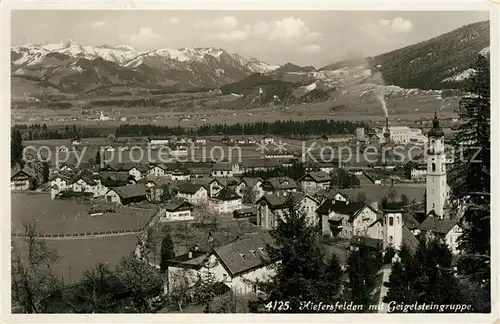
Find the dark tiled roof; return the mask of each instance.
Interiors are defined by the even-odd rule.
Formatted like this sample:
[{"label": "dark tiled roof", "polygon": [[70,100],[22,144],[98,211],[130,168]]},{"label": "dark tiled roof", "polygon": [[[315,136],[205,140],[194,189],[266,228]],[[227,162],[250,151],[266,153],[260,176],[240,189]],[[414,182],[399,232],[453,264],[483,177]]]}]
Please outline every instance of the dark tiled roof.
[{"label": "dark tiled roof", "polygon": [[311,179],[315,182],[329,182],[331,179],[331,177],[326,173],[322,171],[317,171],[319,172],[310,172],[304,175],[299,181],[308,181]]},{"label": "dark tiled roof", "polygon": [[117,187],[109,190],[111,190],[115,191],[120,197],[121,198],[128,198],[146,196],[147,192],[146,191],[147,187],[145,185],[141,184],[133,184],[133,185]]},{"label": "dark tiled roof", "polygon": [[137,183],[146,183],[151,182],[155,184],[156,186],[161,187],[165,185],[171,186],[171,187],[175,186],[176,182],[176,181],[166,177],[154,177],[148,176],[147,178],[143,178]]},{"label": "dark tiled roof", "polygon": [[449,219],[439,219],[431,215],[428,215],[428,216],[420,226],[421,231],[430,231],[434,233],[437,233],[446,235],[454,226],[458,224],[459,223],[455,220]]},{"label": "dark tiled roof", "polygon": [[187,201],[184,201],[186,200],[176,198],[166,203],[165,203],[164,207],[167,211],[172,212],[176,211],[177,210],[182,207],[184,207],[187,209],[192,209],[193,207],[193,205]]},{"label": "dark tiled roof", "polygon": [[196,269],[200,269],[203,265],[205,261],[207,256],[208,256],[206,252],[192,251],[191,252],[191,257],[189,257],[189,252],[178,256],[172,259],[168,260],[168,264],[173,266],[191,268]]},{"label": "dark tiled roof", "polygon": [[419,245],[419,241],[418,240],[413,234],[410,230],[410,229],[405,226],[403,226],[402,231],[402,241],[405,246],[413,253],[416,251]]},{"label": "dark tiled roof", "polygon": [[79,175],[74,176],[70,181],[71,185],[72,184],[76,182],[81,179],[82,180],[86,182],[88,184],[92,186],[96,185],[97,184],[96,181],[89,176],[87,175],[77,174]]},{"label": "dark tiled roof", "polygon": [[221,261],[226,269],[232,277],[258,267],[265,266],[269,261],[266,251],[267,244],[273,245],[274,241],[268,233],[261,233],[259,234],[255,234],[249,235],[249,237],[226,245],[214,248],[214,252]]},{"label": "dark tiled roof", "polygon": [[232,170],[232,166],[231,163],[217,163],[213,166],[213,170],[227,171],[231,171]]},{"label": "dark tiled roof", "polygon": [[242,167],[245,168],[271,168],[279,166],[280,166],[284,163],[280,160],[276,159],[244,159],[242,162]]},{"label": "dark tiled roof", "polygon": [[25,168],[21,170],[14,168],[12,169],[11,170],[11,179],[19,175],[24,174],[29,177],[33,177],[31,170]]},{"label": "dark tiled roof", "polygon": [[289,177],[276,177],[274,178],[269,178],[266,182],[265,180],[264,186],[269,186],[274,190],[279,190],[294,189],[298,188],[297,184],[294,180]]},{"label": "dark tiled roof", "polygon": [[364,236],[359,236],[355,235],[349,241],[350,245],[361,246],[369,247],[371,248],[378,249],[382,249],[383,247],[383,242],[382,240]]},{"label": "dark tiled roof", "polygon": [[184,183],[179,185],[178,190],[179,192],[193,194],[199,191],[197,190],[200,190],[200,188],[204,187],[203,185],[199,184],[188,183]]},{"label": "dark tiled roof", "polygon": [[230,200],[234,200],[241,199],[241,197],[232,189],[228,187],[225,187],[216,195],[216,199],[226,201]]},{"label": "dark tiled roof", "polygon": [[189,170],[191,174],[211,174],[212,172],[212,168],[210,167],[191,167],[187,169]]},{"label": "dark tiled roof", "polygon": [[408,213],[404,213],[403,216],[404,225],[410,230],[418,229],[420,227],[420,223],[414,218],[414,216]]},{"label": "dark tiled roof", "polygon": [[271,209],[281,209],[288,208],[296,204],[302,200],[306,196],[316,201],[315,199],[309,196],[302,192],[293,192],[286,195],[280,194],[281,195],[273,194],[268,194],[263,196],[258,202],[263,202],[267,204]]},{"label": "dark tiled roof", "polygon": [[[342,189],[341,192],[345,197],[349,197],[354,198],[361,192],[365,194],[367,203],[378,202],[388,195],[390,189],[390,185],[378,185],[370,184],[368,185],[362,185],[361,188],[349,189]],[[403,194],[407,196],[410,202],[414,199],[418,202],[420,202],[424,200],[425,187],[410,186],[402,185],[394,185],[392,189],[396,194],[398,198]]]},{"label": "dark tiled roof", "polygon": [[241,182],[245,183],[248,187],[253,188],[260,180],[262,183],[262,179],[258,177],[253,178],[251,177],[243,177],[240,182],[241,184]]},{"label": "dark tiled roof", "polygon": [[327,215],[332,211],[338,214],[347,215],[349,216],[349,221],[352,222],[359,211],[363,209],[365,206],[368,207],[366,204],[358,202],[351,202],[337,201],[333,199],[326,199],[318,208],[316,211],[319,215]]},{"label": "dark tiled roof", "polygon": [[49,179],[49,181],[52,181],[58,178],[61,178],[62,180],[69,181],[71,178],[71,176],[72,175],[60,172],[59,173],[53,174]]},{"label": "dark tiled roof", "polygon": [[127,171],[120,171],[116,172],[101,172],[100,176],[102,180],[103,179],[109,179],[115,181],[126,181],[133,178],[132,174],[131,176]]}]

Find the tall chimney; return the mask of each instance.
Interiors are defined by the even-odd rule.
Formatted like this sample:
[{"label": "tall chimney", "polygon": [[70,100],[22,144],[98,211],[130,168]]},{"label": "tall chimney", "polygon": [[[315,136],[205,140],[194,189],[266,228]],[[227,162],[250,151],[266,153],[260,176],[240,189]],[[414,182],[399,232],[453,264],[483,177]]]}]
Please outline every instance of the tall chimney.
[{"label": "tall chimney", "polygon": [[389,124],[388,117],[386,117],[386,129],[389,130]]}]

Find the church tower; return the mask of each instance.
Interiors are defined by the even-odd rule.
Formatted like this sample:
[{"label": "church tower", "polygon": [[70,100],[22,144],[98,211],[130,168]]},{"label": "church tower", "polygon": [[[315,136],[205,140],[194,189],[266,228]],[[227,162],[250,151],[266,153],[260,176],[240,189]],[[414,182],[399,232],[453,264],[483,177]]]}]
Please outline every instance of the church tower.
[{"label": "church tower", "polygon": [[384,221],[384,233],[385,233],[383,242],[384,248],[391,247],[395,249],[395,250],[399,250],[402,244],[403,240],[402,227],[403,229],[403,221],[402,210],[398,209],[384,209],[383,211],[385,220]]},{"label": "church tower", "polygon": [[437,116],[437,112],[435,112],[432,128],[428,132],[427,168],[426,189],[426,212],[427,214],[433,210],[438,217],[443,218],[445,204],[447,197],[446,164],[446,159],[444,147],[444,133],[439,124],[439,120]]}]

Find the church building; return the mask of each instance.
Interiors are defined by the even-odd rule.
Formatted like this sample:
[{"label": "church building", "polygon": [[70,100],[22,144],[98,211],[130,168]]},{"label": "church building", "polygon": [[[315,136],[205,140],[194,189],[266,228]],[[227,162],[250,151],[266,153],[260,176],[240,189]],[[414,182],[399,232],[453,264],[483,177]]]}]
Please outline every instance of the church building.
[{"label": "church building", "polygon": [[444,218],[445,204],[448,198],[448,188],[446,170],[446,160],[444,140],[444,133],[439,124],[439,120],[436,112],[433,121],[433,127],[429,130],[428,135],[427,165],[426,188],[426,213],[428,214],[432,211],[440,218]]}]

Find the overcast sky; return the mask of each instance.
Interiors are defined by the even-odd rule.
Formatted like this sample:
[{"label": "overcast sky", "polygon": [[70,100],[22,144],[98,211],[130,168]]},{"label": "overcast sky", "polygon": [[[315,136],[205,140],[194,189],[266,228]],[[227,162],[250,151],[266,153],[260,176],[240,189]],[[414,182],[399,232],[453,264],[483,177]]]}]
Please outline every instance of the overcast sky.
[{"label": "overcast sky", "polygon": [[111,45],[128,44],[140,51],[160,48],[219,47],[248,58],[254,57],[269,63],[278,64],[289,62],[301,65],[313,65],[317,67],[356,55],[370,56],[425,40],[470,23],[489,19],[489,12],[429,11],[425,12],[407,11],[372,11],[368,12],[354,11],[172,11],[51,11],[47,10],[33,11],[12,11],[12,45],[19,45],[29,43],[59,43],[70,39],[84,45]]}]

